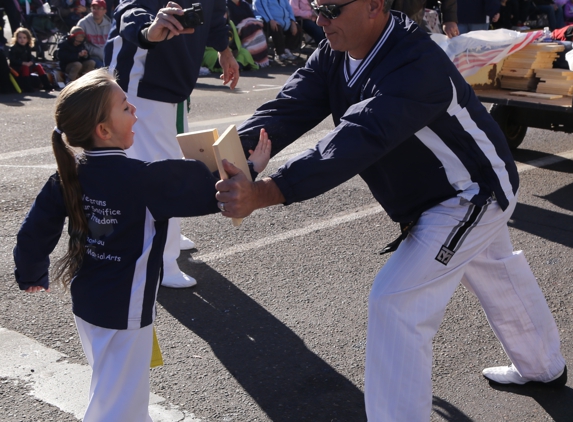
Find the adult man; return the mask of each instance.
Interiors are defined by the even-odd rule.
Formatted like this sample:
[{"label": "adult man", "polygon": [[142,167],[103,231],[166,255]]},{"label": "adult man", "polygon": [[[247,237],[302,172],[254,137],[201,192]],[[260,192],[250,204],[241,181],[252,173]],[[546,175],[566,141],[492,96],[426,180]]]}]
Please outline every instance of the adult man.
[{"label": "adult man", "polygon": [[288,204],[314,197],[359,174],[388,214],[403,227],[405,238],[376,277],[370,295],[366,355],[365,398],[369,421],[429,421],[431,408],[432,339],[438,329],[447,304],[461,280],[479,299],[491,324],[514,366],[485,369],[483,375],[497,382],[519,384],[534,380],[562,386],[566,381],[565,363],[561,354],[558,330],[544,298],[522,253],[512,251],[507,222],[517,202],[518,174],[503,134],[444,52],[403,13],[389,11],[392,0],[337,0],[335,5],[319,0],[315,8],[320,13],[317,22],[323,28],[329,42],[321,44],[303,68],[294,73],[275,99],[263,105],[238,129],[245,149],[252,149],[259,129],[266,128],[275,154],[331,114],[336,127],[312,149],[287,162],[273,176],[251,183],[230,163],[225,164],[231,179],[217,183],[219,205],[225,216],[244,217],[256,209],[280,203]]},{"label": "adult man", "polygon": [[[161,0],[123,0],[116,9],[111,32],[105,51],[105,57],[111,72],[117,72],[118,83],[127,94],[130,102],[137,107],[138,121],[134,127],[135,137],[134,145],[127,151],[128,156],[147,161],[182,158],[182,153],[176,139],[178,128],[187,131],[186,108],[181,106],[188,98],[195,86],[206,44],[219,51],[219,61],[223,70],[222,81],[234,89],[239,79],[239,68],[228,46],[228,29],[225,16],[225,0],[215,0],[202,3],[203,24],[195,28],[184,28],[174,15],[183,15],[182,8],[190,8],[197,0],[181,0],[179,4],[170,1],[164,8]],[[171,219],[164,256],[164,273],[162,285],[170,287],[191,287],[197,283],[193,278],[179,270],[176,260],[179,255],[180,248],[190,249],[194,246],[190,240],[180,235],[180,219]]]},{"label": "adult man", "polygon": [[93,0],[91,3],[91,12],[85,17],[78,22],[78,26],[82,27],[86,35],[86,46],[90,55],[91,59],[95,61],[97,68],[103,67],[104,61],[104,47],[107,41],[111,26],[111,19],[106,15],[107,7],[105,0]]}]

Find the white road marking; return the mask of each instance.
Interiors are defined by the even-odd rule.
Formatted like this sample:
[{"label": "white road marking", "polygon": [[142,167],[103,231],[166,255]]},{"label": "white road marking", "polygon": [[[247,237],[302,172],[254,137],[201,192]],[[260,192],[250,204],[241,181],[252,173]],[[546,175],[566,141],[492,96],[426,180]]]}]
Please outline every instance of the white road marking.
[{"label": "white road marking", "polygon": [[[0,377],[16,379],[31,387],[33,396],[81,419],[84,414],[88,399],[91,371],[90,366],[70,363],[65,360],[66,356],[35,341],[19,333],[0,327]],[[178,406],[167,403],[165,399],[151,392],[149,411],[154,422],[202,422],[191,414],[181,411]]]},{"label": "white road marking", "polygon": [[524,163],[517,164],[518,173],[522,173],[531,170],[548,166],[565,160],[569,160],[573,159],[573,150],[565,152],[551,155],[552,156],[543,157]]},{"label": "white road marking", "polygon": [[303,236],[312,232],[332,227],[353,221],[382,212],[383,210],[379,204],[375,204],[370,206],[359,208],[352,211],[329,219],[323,220],[305,227],[288,231],[254,241],[254,242],[232,246],[222,251],[218,251],[205,254],[190,258],[190,261],[195,263],[199,261],[206,262],[225,258],[232,255],[267,246],[279,242],[293,238]]},{"label": "white road marking", "polygon": [[24,150],[9,152],[0,154],[0,160],[4,160],[8,159],[28,157],[34,155],[42,154],[53,151],[50,145],[49,147],[42,147]]},{"label": "white road marking", "polygon": [[222,118],[207,120],[194,121],[189,123],[189,129],[194,131],[194,128],[209,126],[215,126],[223,124],[236,124],[241,123],[253,115],[251,113],[246,115],[242,115],[232,116]]},{"label": "white road marking", "polygon": [[9,168],[30,168],[47,169],[54,170],[58,167],[57,166],[55,162],[53,164],[41,165],[1,165],[0,163],[0,167]]},{"label": "white road marking", "polygon": [[272,90],[277,90],[283,87],[281,86],[273,86],[275,87],[263,88],[255,89],[251,90],[254,92],[258,92]]}]

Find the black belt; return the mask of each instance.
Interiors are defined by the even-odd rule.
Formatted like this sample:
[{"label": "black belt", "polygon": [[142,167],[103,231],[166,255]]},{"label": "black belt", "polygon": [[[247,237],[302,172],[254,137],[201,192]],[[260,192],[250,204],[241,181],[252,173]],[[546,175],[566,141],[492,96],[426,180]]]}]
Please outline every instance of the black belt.
[{"label": "black belt", "polygon": [[415,225],[420,217],[415,218],[417,219],[407,223],[400,223],[400,227],[401,233],[399,237],[384,247],[379,253],[381,255],[395,251],[403,240],[405,239],[410,231]]}]

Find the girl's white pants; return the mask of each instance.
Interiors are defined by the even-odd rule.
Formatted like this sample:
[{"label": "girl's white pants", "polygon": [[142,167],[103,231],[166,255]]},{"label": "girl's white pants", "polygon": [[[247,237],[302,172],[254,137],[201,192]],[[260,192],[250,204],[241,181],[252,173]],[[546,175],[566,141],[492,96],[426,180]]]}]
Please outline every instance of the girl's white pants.
[{"label": "girl's white pants", "polygon": [[[177,133],[177,104],[166,103],[140,98],[135,95],[127,94],[129,102],[135,106],[138,119],[134,126],[135,137],[133,146],[126,150],[128,157],[150,162],[167,159],[182,159],[183,155],[176,137]],[[180,253],[180,218],[171,218],[169,222],[167,238],[164,253],[164,270],[165,276],[179,274],[180,270],[176,261]],[[184,132],[188,132],[188,122],[185,114],[181,120],[184,126]]]},{"label": "girl's white pants", "polygon": [[149,385],[149,377],[153,337],[153,325],[138,329],[120,330],[107,329],[93,325],[75,316],[77,328],[85,355],[92,369],[92,375],[90,387],[89,400],[83,422],[152,422],[148,411],[150,390]]},{"label": "girl's white pants", "polygon": [[560,341],[557,327],[543,295],[522,252],[513,252],[507,224],[517,201],[516,197],[504,213],[495,201],[480,209],[462,198],[452,198],[425,212],[407,237],[376,276],[369,299],[366,357],[365,394],[367,415],[370,422],[421,422],[430,420],[432,401],[432,340],[442,321],[446,306],[460,282],[478,297],[492,328],[513,363],[521,375],[531,380],[545,381],[554,377],[563,370],[565,363],[560,351]]}]

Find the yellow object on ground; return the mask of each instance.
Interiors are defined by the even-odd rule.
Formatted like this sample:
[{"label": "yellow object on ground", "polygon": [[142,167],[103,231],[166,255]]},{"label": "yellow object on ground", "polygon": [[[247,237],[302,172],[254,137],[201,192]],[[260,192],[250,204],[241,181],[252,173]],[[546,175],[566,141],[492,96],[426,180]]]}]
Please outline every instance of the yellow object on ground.
[{"label": "yellow object on ground", "polygon": [[22,93],[22,91],[17,82],[12,74],[9,74],[10,81],[11,81],[18,94]]},{"label": "yellow object on ground", "polygon": [[161,351],[157,337],[155,327],[153,329],[153,339],[152,354],[150,366],[152,368],[156,367],[161,366],[164,364]]}]

